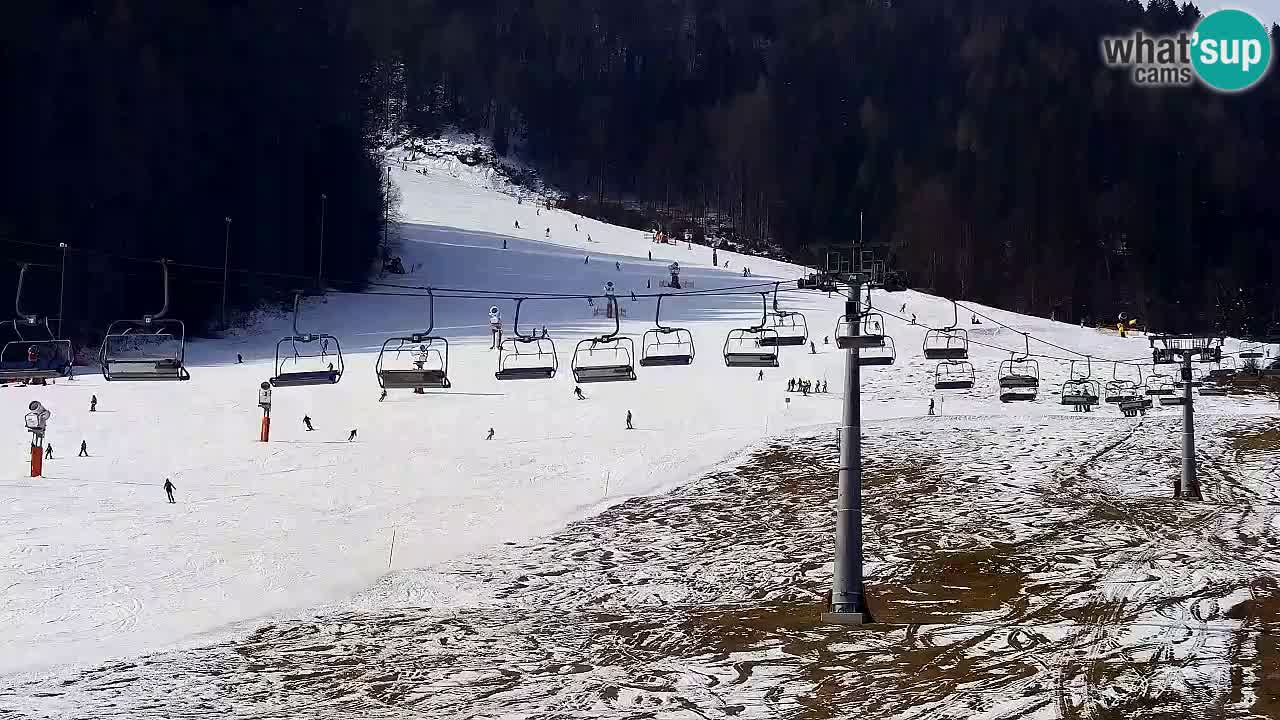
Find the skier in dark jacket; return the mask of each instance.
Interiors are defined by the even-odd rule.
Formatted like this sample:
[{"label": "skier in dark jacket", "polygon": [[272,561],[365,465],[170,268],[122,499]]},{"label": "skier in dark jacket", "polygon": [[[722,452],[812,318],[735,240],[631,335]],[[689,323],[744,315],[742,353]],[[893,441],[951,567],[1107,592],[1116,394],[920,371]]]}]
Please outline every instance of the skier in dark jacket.
[{"label": "skier in dark jacket", "polygon": [[96,407],[98,403],[98,400],[95,394],[91,396],[90,407],[90,412],[96,412]]},{"label": "skier in dark jacket", "polygon": [[632,422],[632,412],[628,409],[626,417],[626,429],[631,430],[629,429],[634,429]]},{"label": "skier in dark jacket", "polygon": [[578,400],[584,400],[586,399],[580,387],[576,386],[575,385],[574,392]]},{"label": "skier in dark jacket", "polygon": [[313,431],[312,421],[310,417],[304,414],[302,421],[307,431]]},{"label": "skier in dark jacket", "polygon": [[486,440],[492,440],[494,437],[495,432],[494,428],[491,427],[488,432],[487,437],[486,435]]},{"label": "skier in dark jacket", "polygon": [[167,495],[168,501],[171,505],[176,502],[174,498],[173,491],[176,487],[168,477],[166,479],[163,487]]},{"label": "skier in dark jacket", "polygon": [[78,457],[88,457],[89,455],[87,449],[87,441],[83,440],[82,441],[79,452]]},{"label": "skier in dark jacket", "polygon": [[357,438],[357,429],[352,429],[349,434],[347,441],[350,442]]}]

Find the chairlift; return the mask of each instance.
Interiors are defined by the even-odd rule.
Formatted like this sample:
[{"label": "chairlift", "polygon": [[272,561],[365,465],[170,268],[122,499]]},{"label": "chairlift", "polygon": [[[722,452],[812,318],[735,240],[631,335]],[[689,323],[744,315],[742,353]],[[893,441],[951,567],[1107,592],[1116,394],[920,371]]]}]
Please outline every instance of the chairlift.
[{"label": "chairlift", "polygon": [[1239,358],[1246,360],[1256,360],[1264,358],[1264,354],[1259,345],[1247,350],[1242,350],[1239,354]]},{"label": "chairlift", "polygon": [[1178,380],[1175,384],[1177,388],[1182,389],[1189,385],[1193,388],[1201,388],[1204,384],[1204,375],[1199,368],[1193,367],[1190,370],[1190,379],[1185,377],[1186,370],[1183,369],[1184,377]]},{"label": "chairlift", "polygon": [[520,311],[525,298],[516,299],[513,334],[503,339],[499,347],[498,368],[494,376],[499,380],[536,379],[552,379],[558,370],[558,358],[554,343],[549,337],[539,337],[536,333],[528,335],[522,334],[519,329],[519,321]]},{"label": "chairlift", "polygon": [[571,362],[571,368],[576,382],[581,384],[597,382],[622,381],[633,381],[637,379],[634,366],[634,344],[631,338],[620,335],[620,313],[615,295],[606,295],[607,301],[612,308],[615,321],[615,330],[600,336],[579,341],[575,347]]},{"label": "chairlift", "polygon": [[1174,395],[1173,381],[1169,376],[1153,373],[1146,378],[1143,388],[1146,396],[1165,397]]},{"label": "chairlift", "polygon": [[923,345],[923,351],[926,359],[939,360],[962,360],[968,358],[968,348],[969,342],[967,330],[958,328],[958,306],[953,299],[953,322],[949,327],[926,330]]},{"label": "chairlift", "polygon": [[763,311],[761,323],[755,326],[730,330],[726,337],[723,349],[723,356],[727,367],[779,367],[778,348],[780,346],[778,330],[764,325],[768,315],[768,293],[760,293]]},{"label": "chairlift", "polygon": [[169,282],[168,261],[163,259],[159,261],[162,271],[164,304],[158,313],[143,316],[142,320],[118,320],[109,325],[99,352],[99,360],[103,377],[109,381],[132,381],[155,380],[182,381],[189,380],[190,376],[185,366],[185,326],[181,321],[165,318],[169,303]]},{"label": "chairlift", "polygon": [[778,287],[781,283],[775,283],[773,294],[772,312],[766,309],[764,326],[773,329],[775,333],[760,335],[759,340],[760,344],[766,346],[774,345],[781,346],[803,346],[808,342],[807,323],[804,315],[800,312],[783,310],[779,308],[777,299]]},{"label": "chairlift", "polygon": [[[861,313],[857,300],[846,301],[846,313],[838,319],[835,334],[837,348],[843,350],[866,348],[880,348],[884,346],[884,337],[885,319],[880,313],[872,312]],[[872,307],[868,298],[867,308]],[[856,335],[854,329],[859,331]]]},{"label": "chairlift", "polygon": [[389,338],[383,343],[376,362],[375,370],[379,386],[385,389],[412,389],[418,393],[426,388],[445,389],[452,387],[448,375],[449,345],[447,339],[434,335],[434,296],[432,290],[428,289],[428,324],[425,331]]},{"label": "chairlift", "polygon": [[1139,397],[1132,397],[1121,402],[1117,405],[1125,417],[1135,417],[1140,414],[1145,415],[1146,410],[1151,408],[1153,405],[1151,398]]},{"label": "chairlift", "polygon": [[1064,383],[1061,393],[1061,404],[1079,407],[1099,405],[1101,390],[1099,383],[1091,378],[1091,358],[1086,357],[1087,368],[1085,375],[1077,378],[1074,373],[1074,366],[1077,361],[1071,361],[1068,381]]},{"label": "chairlift", "polygon": [[1180,396],[1163,396],[1159,398],[1159,404],[1162,406],[1180,406],[1184,404],[1184,398]]},{"label": "chairlift", "polygon": [[[294,387],[337,384],[344,373],[344,361],[338,337],[322,333],[304,333],[298,330],[298,319],[302,292],[296,292],[294,298],[293,321],[293,334],[280,339],[276,347],[275,375],[268,380],[273,387]],[[282,356],[281,349],[288,345],[293,351]],[[332,342],[333,352],[329,351]]]},{"label": "chairlift", "polygon": [[1010,360],[1002,361],[998,369],[998,383],[1000,390],[999,398],[1002,402],[1033,401],[1038,397],[1039,379],[1039,369],[1038,362],[1029,356],[1029,336],[1024,333],[1025,352],[1021,357],[1011,353]]},{"label": "chairlift", "polygon": [[644,367],[671,366],[691,365],[695,356],[695,347],[691,332],[685,328],[664,326],[660,318],[661,305],[664,295],[658,295],[655,313],[655,327],[646,331],[642,337],[642,344],[640,365]]},{"label": "chairlift", "polygon": [[883,336],[884,344],[877,347],[865,347],[860,349],[858,361],[860,366],[888,366],[896,363],[896,348],[891,336]]},{"label": "chairlift", "polygon": [[937,365],[935,371],[935,389],[943,390],[970,389],[975,385],[975,371],[973,365],[966,361],[944,361]]},{"label": "chairlift", "polygon": [[[72,347],[70,341],[56,339],[49,327],[47,316],[24,312],[21,303],[25,277],[30,264],[24,263],[19,265],[19,275],[15,297],[15,318],[11,323],[16,340],[6,343],[0,351],[0,382],[20,381],[45,381],[70,374],[72,363]],[[27,335],[22,332],[22,328],[27,328]]]},{"label": "chairlift", "polygon": [[1231,380],[1238,372],[1238,368],[1235,359],[1229,356],[1221,358],[1217,363],[1217,367],[1209,371],[1207,375],[1208,379],[1212,381]]},{"label": "chairlift", "polygon": [[1140,396],[1140,388],[1142,384],[1141,367],[1137,366],[1139,377],[1137,383],[1131,379],[1123,379],[1118,377],[1118,367],[1120,363],[1113,363],[1113,378],[1105,384],[1104,401],[1111,404],[1117,404]]}]

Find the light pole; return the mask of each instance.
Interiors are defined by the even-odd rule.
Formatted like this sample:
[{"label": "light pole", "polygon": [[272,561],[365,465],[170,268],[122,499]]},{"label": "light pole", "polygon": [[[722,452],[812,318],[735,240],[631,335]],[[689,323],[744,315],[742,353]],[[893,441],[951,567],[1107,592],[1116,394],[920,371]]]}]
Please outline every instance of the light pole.
[{"label": "light pole", "polygon": [[321,287],[322,283],[324,252],[325,218],[326,212],[327,194],[322,192],[320,196],[321,202],[320,227],[319,239],[320,243],[319,265],[316,284],[318,289]]},{"label": "light pole", "polygon": [[224,272],[222,284],[221,311],[221,323],[224,330],[227,328],[227,290],[229,266],[229,235],[232,219],[229,215],[224,218],[225,233],[224,231]]},{"label": "light pole", "polygon": [[56,339],[61,339],[63,324],[64,300],[65,278],[65,269],[66,253],[69,246],[65,243],[59,243],[59,247],[62,251],[60,275],[59,305],[58,318],[58,334]]}]

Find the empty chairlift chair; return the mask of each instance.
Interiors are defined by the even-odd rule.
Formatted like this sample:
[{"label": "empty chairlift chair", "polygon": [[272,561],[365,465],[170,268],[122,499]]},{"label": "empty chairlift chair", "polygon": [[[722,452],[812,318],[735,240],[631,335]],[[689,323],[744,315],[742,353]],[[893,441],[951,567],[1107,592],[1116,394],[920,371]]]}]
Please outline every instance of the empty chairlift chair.
[{"label": "empty chairlift chair", "polygon": [[[339,341],[335,336],[323,333],[303,333],[298,330],[298,319],[301,295],[295,292],[293,318],[293,335],[281,338],[276,345],[275,375],[268,380],[273,387],[294,387],[337,384],[344,372],[344,361]],[[287,347],[286,353],[280,352]]]},{"label": "empty chairlift chair", "polygon": [[975,371],[973,365],[966,361],[945,361],[938,364],[935,370],[935,389],[946,390],[971,389],[975,383]]},{"label": "empty chairlift chair", "polygon": [[896,349],[892,337],[885,335],[883,339],[883,344],[879,346],[866,347],[860,348],[858,361],[860,366],[889,366],[896,363]]},{"label": "empty chairlift chair", "polygon": [[767,293],[761,293],[763,311],[761,325],[745,328],[733,329],[727,334],[723,349],[723,356],[727,367],[779,367],[777,331],[763,326],[767,315]]},{"label": "empty chairlift chair", "polygon": [[599,382],[624,381],[633,381],[637,379],[634,367],[634,344],[631,338],[620,335],[620,314],[615,295],[608,295],[607,301],[611,307],[616,326],[613,332],[580,341],[575,347],[571,362],[571,368],[576,382],[581,384]]},{"label": "empty chairlift chair", "polygon": [[145,315],[139,320],[119,320],[111,323],[105,334],[99,354],[99,360],[103,377],[109,381],[189,381],[190,376],[185,366],[185,325],[180,321],[163,317],[168,311],[169,289],[169,278],[166,259],[161,261],[164,295],[164,304],[159,312],[152,315]]},{"label": "empty chairlift chair", "polygon": [[426,388],[445,389],[452,387],[448,375],[449,347],[447,339],[434,335],[434,296],[428,289],[429,321],[426,330],[408,335],[389,338],[383,344],[376,362],[376,374],[380,387],[387,389],[410,389],[420,391]]},{"label": "empty chairlift chair", "polygon": [[953,300],[953,323],[947,328],[931,329],[926,332],[923,344],[923,352],[926,359],[937,360],[962,360],[968,358],[968,334],[966,330],[957,328],[958,322],[958,309],[956,304]]},{"label": "empty chairlift chair", "polygon": [[1143,381],[1141,375],[1141,368],[1137,367],[1138,373],[1138,380],[1118,378],[1118,367],[1120,363],[1113,363],[1113,378],[1104,385],[1104,401],[1111,404],[1119,404],[1142,396],[1141,388]]},{"label": "empty chairlift chair", "polygon": [[642,337],[642,343],[640,365],[646,367],[675,366],[691,365],[695,357],[695,345],[690,331],[684,328],[662,325],[660,317],[663,295],[658,295],[655,313],[655,327],[646,331]]},{"label": "empty chairlift chair", "polygon": [[554,342],[549,338],[522,334],[519,329],[519,321],[521,308],[525,298],[516,299],[516,307],[513,325],[513,334],[503,339],[499,347],[498,367],[494,377],[499,380],[540,379],[552,379],[558,370],[558,358]]},{"label": "empty chairlift chair", "polygon": [[766,311],[763,325],[775,331],[771,334],[764,335],[759,338],[761,345],[786,346],[803,346],[808,342],[807,327],[807,321],[802,313],[779,309],[777,295],[779,283],[775,283],[773,294],[773,311]]},{"label": "empty chairlift chair", "polygon": [[1020,358],[1015,356],[1002,362],[998,370],[999,398],[1002,402],[1035,401],[1038,395],[1039,379],[1039,367],[1037,361],[1025,356]]},{"label": "empty chairlift chair", "polygon": [[1147,377],[1144,382],[1143,389],[1144,394],[1149,397],[1166,397],[1174,395],[1174,388],[1172,380],[1167,376],[1156,373],[1153,373]]},{"label": "empty chairlift chair", "polygon": [[72,350],[70,341],[55,339],[48,325],[47,317],[25,312],[22,308],[22,294],[28,264],[21,264],[15,298],[15,319],[11,325],[16,339],[6,343],[0,351],[0,382],[21,381],[42,383],[47,380],[69,375],[72,363]]}]

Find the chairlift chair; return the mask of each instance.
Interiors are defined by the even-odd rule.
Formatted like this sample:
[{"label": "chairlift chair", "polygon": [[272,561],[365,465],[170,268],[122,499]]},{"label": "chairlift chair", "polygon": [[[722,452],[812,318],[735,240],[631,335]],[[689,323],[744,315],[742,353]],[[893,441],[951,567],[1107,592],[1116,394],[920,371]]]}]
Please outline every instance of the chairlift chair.
[{"label": "chairlift chair", "polygon": [[1208,382],[1201,386],[1198,391],[1198,395],[1206,397],[1219,397],[1228,395],[1228,391],[1227,387],[1212,382]]},{"label": "chairlift chair", "polygon": [[1024,333],[1025,353],[1020,357],[1012,353],[1009,360],[1002,361],[998,369],[998,383],[1000,390],[999,398],[1002,402],[1033,401],[1037,398],[1040,381],[1038,361],[1029,357],[1029,336]]},{"label": "chairlift chair", "polygon": [[944,361],[937,365],[935,371],[935,389],[944,390],[971,389],[975,383],[975,371],[973,365],[966,361]]},{"label": "chairlift chair", "polygon": [[600,336],[579,341],[575,347],[571,362],[571,368],[576,382],[581,384],[597,382],[622,381],[633,381],[637,379],[634,366],[634,344],[631,338],[620,335],[620,314],[615,296],[607,295],[607,301],[612,306],[615,323],[615,330]]},{"label": "chairlift chair", "polygon": [[1095,406],[1099,404],[1100,396],[1099,382],[1085,378],[1066,381],[1063,386],[1061,394],[1061,404],[1073,406]]},{"label": "chairlift chair", "polygon": [[375,370],[379,386],[385,389],[446,389],[452,387],[448,375],[449,345],[447,339],[434,335],[434,295],[428,288],[428,325],[425,331],[389,338],[382,345],[375,366]]},{"label": "chairlift chair", "polygon": [[[11,324],[16,340],[6,343],[0,350],[0,382],[21,381],[43,381],[67,375],[72,367],[72,349],[70,341],[56,339],[49,327],[47,317],[24,312],[21,303],[25,277],[29,264],[24,263],[19,266],[19,275],[15,297],[15,318]],[[24,327],[37,337],[29,337],[21,331]]]},{"label": "chairlift chair", "polygon": [[99,361],[102,374],[107,381],[185,381],[191,378],[185,366],[185,326],[181,321],[164,317],[169,306],[169,283],[168,260],[159,260],[162,271],[164,303],[160,311],[137,320],[118,320],[109,325],[99,352]]},{"label": "chairlift chair", "polygon": [[640,365],[644,367],[673,366],[683,366],[692,364],[695,356],[695,346],[691,332],[685,328],[665,326],[661,323],[660,312],[663,295],[658,295],[655,313],[655,327],[646,331],[642,337],[642,343]]},{"label": "chairlift chair", "polygon": [[885,335],[883,346],[875,347],[865,347],[860,349],[858,361],[860,366],[888,366],[896,363],[896,349],[892,337]]},{"label": "chairlift chair", "polygon": [[763,312],[760,325],[730,330],[726,337],[723,349],[723,356],[727,367],[779,367],[778,347],[782,344],[778,341],[778,334],[776,330],[765,326],[767,315],[767,293],[761,293]]},{"label": "chairlift chair", "polygon": [[[873,312],[862,315],[860,321],[856,316],[844,315],[839,318],[835,333],[837,348],[843,350],[866,348],[876,348],[884,346],[884,332],[885,322],[882,314]],[[853,331],[857,323],[861,323],[860,332],[855,335]],[[856,302],[850,301],[847,306],[856,308]]]},{"label": "chairlift chair", "polygon": [[1140,393],[1139,389],[1142,384],[1141,367],[1138,368],[1139,378],[1136,382],[1131,379],[1122,379],[1117,376],[1119,363],[1113,363],[1113,378],[1105,384],[1104,397],[1105,403],[1116,404],[1138,397]]},{"label": "chairlift chair", "polygon": [[779,283],[775,283],[773,294],[773,311],[766,310],[764,325],[773,329],[775,333],[763,335],[759,338],[761,345],[794,346],[803,346],[808,342],[807,327],[807,321],[801,312],[781,310],[778,305],[777,295]]},{"label": "chairlift chair", "polygon": [[[340,380],[344,371],[344,361],[338,337],[323,333],[304,333],[298,330],[298,319],[302,292],[296,292],[294,299],[293,322],[293,334],[280,339],[276,345],[275,375],[268,380],[273,387],[294,387],[337,384]],[[292,353],[283,355],[280,350],[287,345],[292,347]],[[333,352],[328,351],[330,341],[333,345]],[[304,353],[299,351],[299,344],[303,346]],[[318,353],[311,349],[318,348]]]},{"label": "chairlift chair", "polygon": [[1184,404],[1184,398],[1180,396],[1163,396],[1158,398],[1160,406],[1180,406]]},{"label": "chairlift chair", "polygon": [[1144,383],[1144,389],[1145,395],[1159,397],[1171,396],[1175,393],[1171,378],[1167,376],[1154,373],[1148,377]]},{"label": "chairlift chair", "polygon": [[923,351],[926,359],[939,360],[962,360],[968,358],[968,331],[958,328],[958,307],[953,300],[953,322],[949,327],[926,330],[923,345]]},{"label": "chairlift chair", "polygon": [[519,329],[519,316],[524,297],[516,300],[515,316],[512,335],[504,338],[499,347],[498,368],[494,376],[499,380],[540,379],[552,379],[558,370],[558,357],[554,343],[550,338],[522,334]]}]

